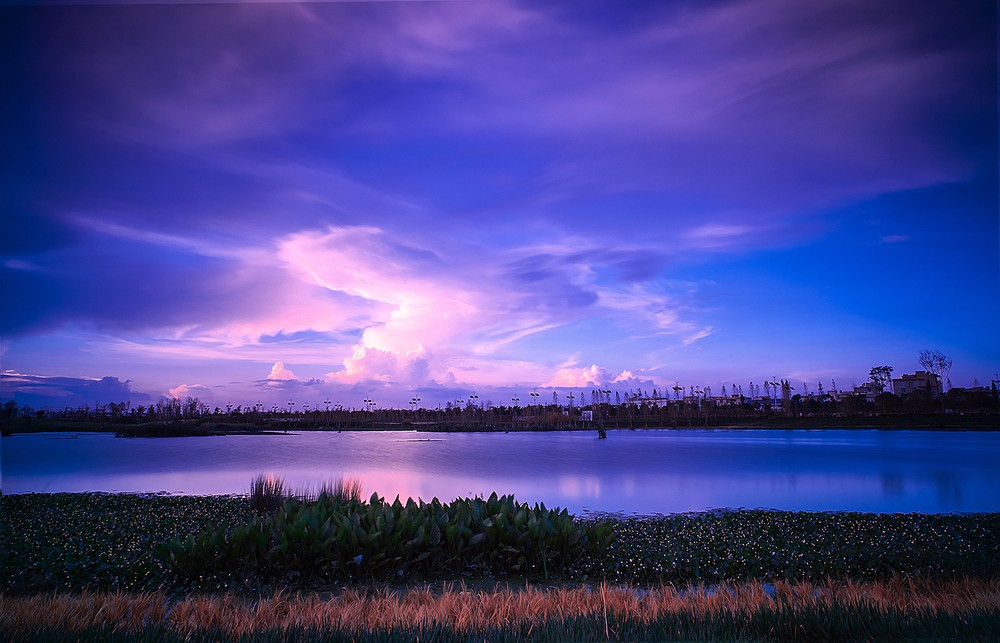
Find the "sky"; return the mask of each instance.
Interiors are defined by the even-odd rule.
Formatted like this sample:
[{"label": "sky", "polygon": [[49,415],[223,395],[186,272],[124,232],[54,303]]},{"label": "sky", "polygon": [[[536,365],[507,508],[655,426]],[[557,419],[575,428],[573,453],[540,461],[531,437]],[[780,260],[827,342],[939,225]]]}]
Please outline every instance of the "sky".
[{"label": "sky", "polygon": [[952,385],[988,384],[1000,369],[1000,227],[998,223],[997,16],[994,1],[854,0],[743,0],[636,2],[418,2],[204,3],[44,2],[0,7],[3,87],[0,397],[41,408],[193,396],[209,404],[332,404],[406,407],[417,396],[426,407],[464,400],[527,404],[530,392],[589,395],[589,391],[741,385],[784,377],[800,392],[863,383],[875,364],[913,373],[921,349],[940,350],[953,359]]}]

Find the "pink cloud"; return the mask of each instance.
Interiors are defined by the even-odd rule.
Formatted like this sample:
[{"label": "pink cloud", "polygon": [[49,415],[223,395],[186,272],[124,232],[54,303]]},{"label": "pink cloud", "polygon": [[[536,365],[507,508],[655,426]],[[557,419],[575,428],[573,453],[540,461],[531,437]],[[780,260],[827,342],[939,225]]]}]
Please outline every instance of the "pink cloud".
[{"label": "pink cloud", "polygon": [[[213,244],[205,246],[176,235],[144,235],[142,242],[186,249],[196,254],[225,254],[232,267],[212,277],[214,291],[246,295],[247,301],[267,303],[248,307],[226,323],[204,322],[170,328],[138,341],[117,337],[111,349],[160,359],[239,360],[272,361],[271,381],[298,379],[282,360],[313,366],[311,377],[325,372],[328,383],[347,384],[378,382],[410,386],[452,381],[462,385],[499,385],[517,382],[536,384],[553,379],[550,360],[564,359],[559,353],[530,357],[518,355],[517,346],[536,335],[570,333],[572,323],[586,316],[600,316],[647,335],[662,334],[692,337],[705,328],[685,318],[685,308],[662,288],[633,283],[599,284],[602,272],[617,270],[619,261],[655,254],[651,248],[624,247],[612,253],[584,239],[566,239],[563,244],[488,251],[472,243],[451,241],[447,258],[414,235],[404,244],[375,226],[329,226],[322,229],[305,229],[266,241],[265,245],[231,246],[223,251]],[[317,343],[288,340],[300,332],[325,338]],[[135,237],[138,233],[119,227],[105,229],[103,233]]]},{"label": "pink cloud", "polygon": [[594,364],[589,367],[579,368],[565,367],[558,369],[550,381],[541,386],[545,387],[576,387],[599,386],[614,379],[607,370]]},{"label": "pink cloud", "polygon": [[276,361],[272,367],[267,379],[276,381],[293,380],[298,379],[294,373],[286,368],[282,361]]},{"label": "pink cloud", "polygon": [[213,395],[212,391],[209,387],[199,384],[182,384],[168,390],[170,397],[180,399],[191,397],[192,398],[197,398],[203,401],[212,399]]}]

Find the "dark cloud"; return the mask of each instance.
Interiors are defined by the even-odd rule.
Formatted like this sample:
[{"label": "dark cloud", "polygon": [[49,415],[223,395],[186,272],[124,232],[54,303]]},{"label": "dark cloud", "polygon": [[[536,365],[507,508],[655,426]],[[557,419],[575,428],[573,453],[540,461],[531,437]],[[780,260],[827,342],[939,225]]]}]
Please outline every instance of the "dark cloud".
[{"label": "dark cloud", "polygon": [[131,390],[130,381],[122,381],[115,377],[108,376],[100,379],[90,379],[67,377],[54,377],[17,374],[6,372],[0,374],[0,398],[13,401],[22,406],[31,406],[36,409],[47,408],[58,409],[112,403],[130,402],[140,404],[152,402],[153,398],[148,394]]},{"label": "dark cloud", "polygon": [[51,329],[70,323],[107,331],[160,329],[200,323],[224,324],[259,308],[258,298],[267,296],[272,284],[239,262],[156,245],[101,235],[86,235],[84,245],[56,250],[33,256],[23,264],[9,261],[2,274],[10,298],[3,315],[4,330],[12,334],[33,330]]}]

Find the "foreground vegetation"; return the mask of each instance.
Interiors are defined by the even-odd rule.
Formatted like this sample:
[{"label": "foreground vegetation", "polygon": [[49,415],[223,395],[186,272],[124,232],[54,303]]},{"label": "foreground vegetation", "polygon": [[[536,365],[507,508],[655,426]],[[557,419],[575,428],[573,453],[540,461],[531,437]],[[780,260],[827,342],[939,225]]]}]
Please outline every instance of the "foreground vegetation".
[{"label": "foreground vegetation", "polygon": [[757,583],[688,588],[660,587],[648,590],[603,585],[542,590],[533,587],[470,592],[463,586],[401,591],[352,589],[328,596],[279,593],[251,601],[238,599],[231,595],[172,598],[164,593],[53,595],[0,598],[0,638],[25,641],[219,641],[305,641],[309,640],[434,641],[694,640],[967,639],[988,639],[1000,632],[1000,583],[993,581],[916,582],[898,579],[889,582]]},{"label": "foreground vegetation", "polygon": [[[190,497],[113,494],[28,494],[0,497],[0,592],[10,595],[36,592],[98,590],[156,591],[207,590],[271,591],[285,587],[327,587],[347,581],[388,579],[405,585],[433,580],[541,580],[547,575],[552,582],[608,582],[647,586],[748,581],[805,581],[887,579],[899,576],[932,579],[969,578],[1000,580],[1000,514],[939,515],[731,511],[644,518],[608,517],[610,543],[589,523],[555,512],[561,528],[549,513],[502,498],[418,506],[350,500],[347,522],[328,513],[334,505],[292,501],[275,514],[259,515],[245,497]],[[351,542],[345,524],[372,533],[366,515],[388,520],[388,511],[397,523],[410,522],[382,559],[374,546]],[[584,543],[580,548],[555,547],[525,527],[512,527],[522,510],[526,526],[530,514],[552,520],[552,533]],[[471,544],[485,523],[472,524],[476,505],[489,516],[503,513],[517,539],[514,543],[487,535]],[[269,546],[238,548],[237,531],[268,524]],[[464,545],[434,546],[431,520],[441,520],[452,515],[439,537],[444,541],[450,528],[463,532]],[[213,561],[205,569],[177,561],[184,556]],[[308,574],[310,555],[326,561]],[[329,519],[334,540],[319,528]]]},{"label": "foreground vegetation", "polygon": [[[582,564],[591,568],[611,542],[611,522],[580,522],[564,511],[518,503],[510,496],[453,500],[449,502],[387,501],[373,494],[367,503],[333,489],[321,491],[315,500],[287,498],[279,509],[237,524],[215,524],[185,538],[175,538],[156,548],[161,558],[169,563],[176,578],[188,583],[293,580],[316,583],[357,580],[384,580],[408,576],[422,578],[464,573],[485,574],[525,573],[549,576],[549,570],[572,576]],[[277,490],[264,488],[263,499]],[[265,507],[268,503],[252,499],[252,504]]]},{"label": "foreground vegetation", "polygon": [[287,490],[280,480],[261,478],[252,483],[250,497],[188,497],[115,494],[32,494],[0,497],[0,640],[45,641],[248,641],[367,640],[382,641],[557,640],[990,638],[1000,632],[1000,514],[946,515],[730,511],[642,518],[602,516],[584,520],[506,497],[406,504],[373,496],[363,502],[359,483],[344,480],[309,494]]}]

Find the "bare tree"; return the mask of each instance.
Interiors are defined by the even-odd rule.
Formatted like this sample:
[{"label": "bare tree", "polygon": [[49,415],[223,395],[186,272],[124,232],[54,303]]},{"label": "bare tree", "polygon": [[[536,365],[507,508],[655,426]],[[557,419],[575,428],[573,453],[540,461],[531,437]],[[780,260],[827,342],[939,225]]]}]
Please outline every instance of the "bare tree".
[{"label": "bare tree", "polygon": [[951,358],[936,349],[932,351],[925,349],[918,354],[918,362],[925,370],[938,376],[939,380],[939,386],[942,386],[947,378],[953,363]]}]

